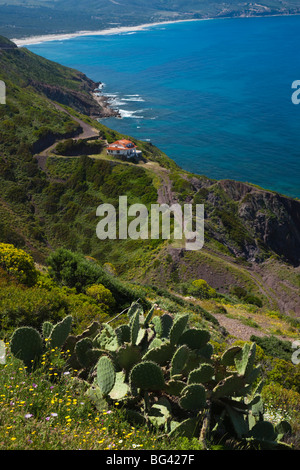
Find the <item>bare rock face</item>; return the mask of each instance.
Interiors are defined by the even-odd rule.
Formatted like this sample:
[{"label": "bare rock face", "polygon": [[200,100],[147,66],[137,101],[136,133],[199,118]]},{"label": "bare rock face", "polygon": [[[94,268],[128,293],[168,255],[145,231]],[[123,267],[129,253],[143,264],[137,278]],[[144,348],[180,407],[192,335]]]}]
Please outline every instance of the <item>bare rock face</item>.
[{"label": "bare rock face", "polygon": [[241,256],[249,261],[259,262],[274,254],[296,267],[300,265],[300,201],[249,184],[231,180],[212,181],[207,180],[199,190],[199,185],[194,184],[195,196],[195,201],[203,203],[205,207],[206,229],[209,236],[228,248],[231,253],[237,257]]},{"label": "bare rock face", "polygon": [[229,181],[219,182],[227,195],[237,203],[237,216],[254,240],[256,240],[256,246],[260,245],[282,257],[287,261],[297,266],[300,264],[300,202],[294,199],[273,192],[260,189],[244,183]]},{"label": "bare rock face", "polygon": [[41,93],[51,100],[70,107],[83,114],[97,118],[101,118],[113,115],[117,115],[118,113],[110,109],[104,99],[102,100],[94,98],[92,92],[96,87],[96,83],[92,82],[93,81],[84,83],[86,90],[82,91],[73,90],[60,86],[53,85],[35,81],[31,81],[30,85],[36,90]]}]

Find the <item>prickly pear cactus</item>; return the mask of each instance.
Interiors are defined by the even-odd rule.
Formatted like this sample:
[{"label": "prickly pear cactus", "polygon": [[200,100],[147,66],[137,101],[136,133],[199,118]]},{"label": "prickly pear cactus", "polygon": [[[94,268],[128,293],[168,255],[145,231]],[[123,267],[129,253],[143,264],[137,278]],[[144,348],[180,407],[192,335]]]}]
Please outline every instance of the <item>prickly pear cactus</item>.
[{"label": "prickly pear cactus", "polygon": [[62,321],[53,326],[51,333],[49,337],[49,347],[54,348],[61,348],[65,342],[70,333],[71,329],[72,321],[73,320],[71,315],[65,317]]},{"label": "prickly pear cactus", "polygon": [[206,404],[206,392],[204,387],[200,384],[191,384],[182,389],[179,403],[182,408],[186,410],[195,411],[201,410],[205,408]]},{"label": "prickly pear cactus", "polygon": [[51,322],[47,321],[45,321],[42,326],[42,332],[44,339],[48,340],[48,339],[50,336],[54,326]]},{"label": "prickly pear cactus", "polygon": [[206,330],[192,329],[188,329],[181,335],[178,341],[178,345],[186,344],[190,349],[195,350],[199,350],[205,346],[209,340],[210,338],[210,333]]},{"label": "prickly pear cactus", "polygon": [[197,384],[204,384],[211,381],[213,379],[215,372],[214,368],[211,364],[207,364],[203,363],[205,364],[201,364],[199,368],[192,371],[190,373],[188,377],[188,384],[196,383]]},{"label": "prickly pear cactus", "polygon": [[91,350],[93,347],[93,343],[91,339],[87,337],[88,338],[83,338],[76,343],[75,348],[75,352],[81,366],[84,367],[89,367],[89,360],[87,355],[87,351]]},{"label": "prickly pear cactus", "polygon": [[183,345],[177,349],[172,358],[171,364],[170,375],[173,376],[178,375],[176,374],[181,374],[184,368],[187,363],[189,358],[190,352],[189,348],[185,345]]},{"label": "prickly pear cactus", "polygon": [[27,367],[32,367],[32,362],[37,360],[41,356],[43,352],[43,341],[41,336],[37,330],[31,327],[20,327],[15,330],[13,334],[11,339],[10,344],[11,353],[17,358],[22,360]]},{"label": "prickly pear cactus", "polygon": [[121,325],[115,329],[115,332],[117,337],[118,345],[120,346],[127,342],[128,344],[130,341],[130,335],[131,331],[129,326],[126,324],[122,325]]},{"label": "prickly pear cactus", "polygon": [[116,374],[114,365],[111,359],[106,356],[102,356],[99,360],[97,364],[97,383],[102,394],[104,397],[110,393],[114,386],[116,378]]},{"label": "prickly pear cactus", "polygon": [[172,357],[174,353],[174,348],[169,341],[166,341],[161,343],[158,347],[149,349],[145,355],[143,356],[143,360],[148,360],[153,361],[160,365],[165,365]]},{"label": "prickly pear cactus", "polygon": [[130,344],[129,344],[121,346],[118,351],[116,356],[117,360],[119,366],[127,372],[125,373],[129,373],[132,367],[136,364],[140,362],[142,357],[141,354],[140,350],[136,345]]},{"label": "prickly pear cactus", "polygon": [[188,323],[189,315],[181,315],[183,316],[178,316],[174,319],[173,324],[170,330],[169,337],[171,344],[176,344],[183,333]]},{"label": "prickly pear cactus", "polygon": [[139,311],[135,311],[137,312],[133,314],[131,323],[130,332],[130,339],[132,344],[135,345],[137,341],[138,337],[140,324],[139,323],[139,319],[140,313]]},{"label": "prickly pear cactus", "polygon": [[154,362],[150,361],[145,361],[135,365],[131,371],[130,376],[130,383],[131,387],[135,388],[139,388],[143,390],[149,390],[154,391],[163,389],[165,387],[165,383],[163,374],[162,370],[160,366]]},{"label": "prickly pear cactus", "polygon": [[75,346],[79,357],[83,353],[82,365],[90,353],[100,347],[102,355],[98,361],[96,368],[97,378],[96,383],[100,395],[110,402],[115,400],[122,401],[128,419],[133,419],[158,428],[170,436],[179,435],[198,438],[205,443],[208,435],[211,440],[221,441],[224,436],[242,440],[248,443],[262,443],[264,430],[268,438],[267,446],[277,446],[288,428],[283,422],[278,430],[272,428],[267,424],[257,424],[263,422],[263,407],[260,395],[261,385],[254,386],[258,381],[261,369],[255,365],[255,344],[245,343],[244,347],[236,346],[231,347],[220,356],[214,356],[209,331],[190,327],[188,315],[177,315],[173,318],[169,315],[155,316],[153,306],[144,318],[142,308],[135,303],[128,310],[128,324],[119,326],[115,331],[110,325],[102,325],[102,332],[91,341],[87,339]]}]

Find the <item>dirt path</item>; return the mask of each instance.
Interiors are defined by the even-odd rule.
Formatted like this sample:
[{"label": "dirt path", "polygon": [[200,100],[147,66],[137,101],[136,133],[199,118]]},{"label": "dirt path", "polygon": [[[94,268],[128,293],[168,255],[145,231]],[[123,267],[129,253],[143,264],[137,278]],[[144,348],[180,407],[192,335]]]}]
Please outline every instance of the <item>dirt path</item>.
[{"label": "dirt path", "polygon": [[220,325],[231,335],[241,340],[246,341],[250,341],[250,337],[253,335],[262,337],[267,335],[266,334],[255,328],[245,325],[236,319],[230,318],[223,314],[214,314],[214,317],[218,320]]},{"label": "dirt path", "polygon": [[[99,136],[99,130],[86,123],[80,119],[73,116],[66,110],[62,107],[56,103],[52,103],[56,109],[67,114],[76,122],[80,125],[82,131],[76,135],[71,138],[74,140],[85,139],[89,139],[94,138]],[[49,155],[55,148],[59,142],[63,142],[69,139],[58,139],[56,142],[38,154],[35,155],[36,160],[37,158],[39,168],[45,171],[47,159]]]},{"label": "dirt path", "polygon": [[157,190],[158,194],[158,198],[157,200],[158,204],[167,204],[170,206],[177,202],[175,195],[172,191],[172,183],[169,177],[169,170],[165,169],[155,162],[148,162],[143,166],[145,167],[154,173],[158,176],[160,180],[160,184]]},{"label": "dirt path", "polygon": [[75,117],[66,110],[61,106],[56,103],[53,103],[56,109],[67,114],[76,122],[81,126],[82,130],[83,131],[72,139],[76,140],[81,139],[85,139],[99,136],[99,130],[86,123],[80,119]]}]

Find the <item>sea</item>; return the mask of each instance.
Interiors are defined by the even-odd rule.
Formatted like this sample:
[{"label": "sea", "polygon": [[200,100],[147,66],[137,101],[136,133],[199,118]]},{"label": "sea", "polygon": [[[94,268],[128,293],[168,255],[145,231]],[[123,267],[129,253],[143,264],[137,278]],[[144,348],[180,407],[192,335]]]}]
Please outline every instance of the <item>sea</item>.
[{"label": "sea", "polygon": [[164,24],[123,32],[117,30],[112,34],[86,35],[64,40],[59,39],[25,46],[35,53],[64,65],[80,70],[96,82],[103,82],[103,87],[99,92],[108,97],[113,108],[119,110],[121,118],[108,118],[100,120],[108,127],[140,140],[152,142],[185,170],[214,179],[232,179],[249,183],[293,197],[300,197],[300,94],[300,52],[300,16],[273,16],[265,17],[214,19]]}]

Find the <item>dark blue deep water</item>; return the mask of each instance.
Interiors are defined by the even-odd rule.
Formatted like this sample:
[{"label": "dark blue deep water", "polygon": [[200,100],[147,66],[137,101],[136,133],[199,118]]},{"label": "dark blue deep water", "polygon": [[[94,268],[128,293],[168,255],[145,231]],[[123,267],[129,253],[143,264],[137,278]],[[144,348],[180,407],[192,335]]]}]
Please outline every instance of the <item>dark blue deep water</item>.
[{"label": "dark blue deep water", "polygon": [[218,179],[228,178],[249,182],[295,197],[300,197],[300,106],[292,103],[292,83],[300,78],[300,16],[287,17],[249,18],[187,22],[155,26],[146,30],[112,35],[84,36],[62,41],[54,41],[28,46],[35,53],[86,73],[93,80],[106,83],[102,92],[111,96],[112,106],[120,110],[123,119],[107,119],[103,121],[107,126],[133,137],[144,140],[150,140],[186,170]]}]

